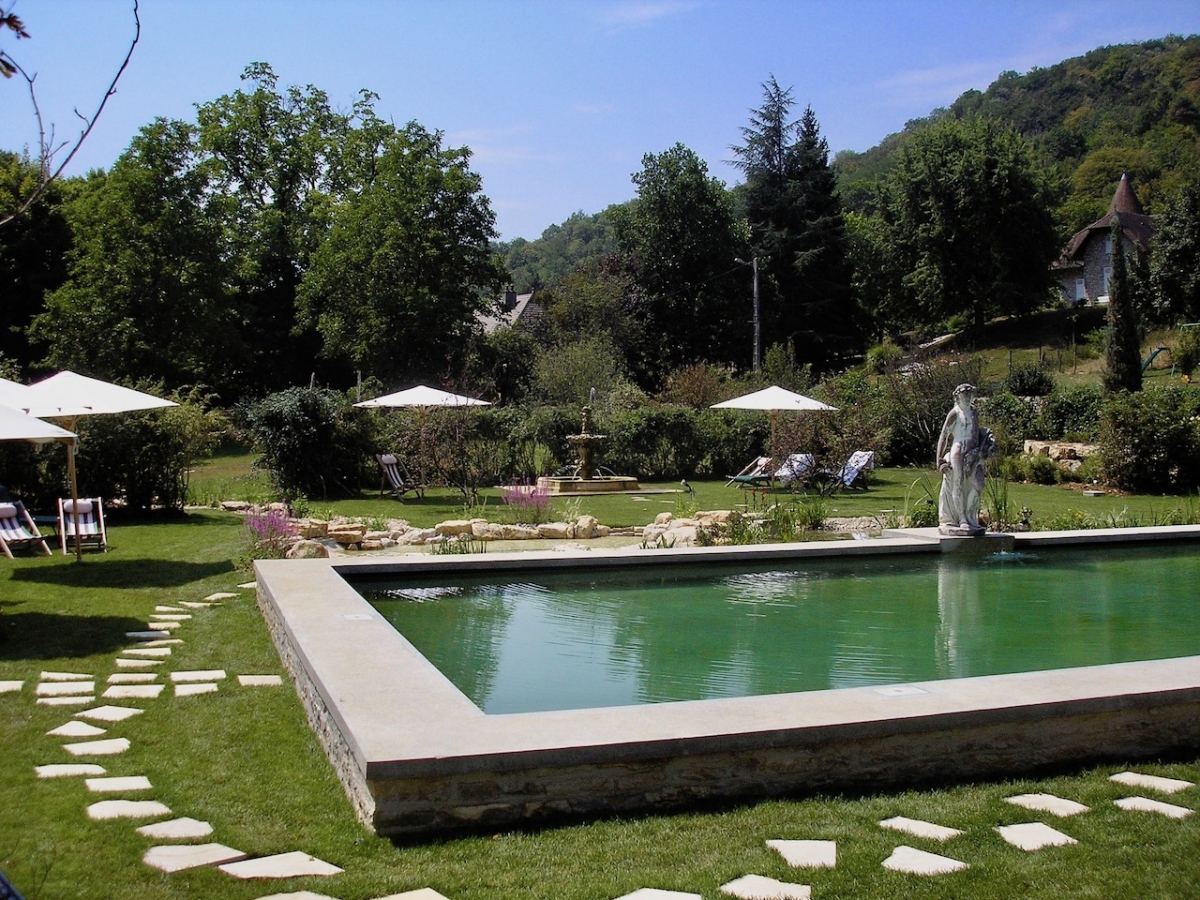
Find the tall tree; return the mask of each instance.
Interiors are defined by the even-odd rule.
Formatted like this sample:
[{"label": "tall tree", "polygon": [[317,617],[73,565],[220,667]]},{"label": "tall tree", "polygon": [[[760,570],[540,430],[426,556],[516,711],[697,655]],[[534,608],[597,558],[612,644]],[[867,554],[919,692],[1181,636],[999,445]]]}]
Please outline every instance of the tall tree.
[{"label": "tall tree", "polygon": [[47,346],[46,364],[104,378],[160,378],[172,385],[197,384],[226,388],[241,369],[226,283],[228,271],[218,218],[212,215],[213,192],[203,169],[197,166],[193,129],[185,123],[160,119],[143,128],[107,176],[92,177],[65,208],[75,235],[67,283],[46,297],[45,310],[32,322],[31,337]]},{"label": "tall tree", "polygon": [[329,234],[313,254],[299,289],[299,325],[314,327],[324,340],[323,355],[346,360],[363,373],[384,379],[446,373],[457,369],[476,324],[476,313],[493,305],[506,276],[489,246],[495,236],[494,215],[481,190],[481,177],[469,169],[469,150],[442,148],[442,135],[411,122],[404,130],[389,137],[375,163],[373,180],[334,208]]},{"label": "tall tree", "polygon": [[1106,352],[1107,369],[1104,375],[1104,386],[1107,391],[1140,391],[1142,386],[1142,377],[1140,347],[1135,299],[1128,275],[1127,263],[1122,243],[1123,237],[1119,223],[1114,221],[1112,231],[1112,270],[1109,288],[1108,337]]},{"label": "tall tree", "polygon": [[1166,320],[1182,318],[1187,321],[1200,320],[1200,180],[1184,188],[1160,219],[1151,254],[1150,275],[1154,304],[1160,316]]},{"label": "tall tree", "polygon": [[824,360],[850,350],[859,343],[859,320],[852,303],[851,270],[847,260],[848,238],[836,187],[836,176],[829,164],[828,147],[811,106],[796,121],[789,119],[794,105],[791,89],[782,89],[772,75],[763,86],[764,104],[752,113],[749,126],[742,128],[743,145],[733,147],[736,165],[746,177],[739,194],[751,229],[751,240],[763,277],[763,337],[765,344],[793,342],[801,360]]},{"label": "tall tree", "polygon": [[718,362],[745,361],[750,355],[749,305],[744,287],[726,276],[744,247],[729,194],[722,182],[709,176],[706,164],[691,150],[679,143],[662,153],[644,155],[642,170],[632,176],[638,192],[634,203],[614,210],[614,228],[619,249],[634,258],[638,284],[647,293],[647,333],[660,338],[652,370],[640,374],[647,386],[657,387],[657,378],[674,367],[702,360]]},{"label": "tall tree", "polygon": [[1049,266],[1060,248],[1049,210],[1049,190],[1026,142],[1012,129],[995,120],[974,116],[961,120],[942,118],[913,135],[902,151],[887,186],[883,212],[898,261],[903,290],[912,308],[911,322],[934,321],[962,314],[979,326],[995,315],[1028,313],[1047,303],[1052,285]]}]

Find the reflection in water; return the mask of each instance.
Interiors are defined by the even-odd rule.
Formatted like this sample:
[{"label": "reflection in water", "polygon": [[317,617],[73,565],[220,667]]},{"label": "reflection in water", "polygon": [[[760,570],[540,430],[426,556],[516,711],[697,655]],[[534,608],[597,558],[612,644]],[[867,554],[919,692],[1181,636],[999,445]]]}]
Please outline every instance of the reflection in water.
[{"label": "reflection in water", "polygon": [[649,567],[620,571],[550,572],[525,582],[495,583],[476,576],[450,584],[414,582],[360,588],[395,626],[476,703],[489,713],[620,705],[894,683],[1200,654],[1200,615],[1191,586],[1200,583],[1200,560],[1186,548],[1173,550],[1105,550],[1103,556],[1080,552],[1001,554],[973,558],[927,557],[824,562],[799,568]]}]

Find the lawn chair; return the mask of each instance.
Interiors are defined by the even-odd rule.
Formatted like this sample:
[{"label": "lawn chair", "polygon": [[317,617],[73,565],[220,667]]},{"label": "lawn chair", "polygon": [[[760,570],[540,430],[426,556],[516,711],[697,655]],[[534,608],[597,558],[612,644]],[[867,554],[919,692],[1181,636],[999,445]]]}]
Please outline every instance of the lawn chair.
[{"label": "lawn chair", "polygon": [[81,545],[94,544],[100,549],[107,553],[107,540],[101,498],[79,499],[76,503],[69,499],[58,499],[58,531],[64,555],[68,554],[68,539],[76,540],[75,525],[76,516],[74,510],[78,510],[78,540]]},{"label": "lawn chair", "polygon": [[833,482],[837,487],[856,490],[866,490],[869,471],[874,468],[874,451],[868,451],[860,450],[853,453],[838,473],[830,473]]},{"label": "lawn chair", "polygon": [[812,453],[795,453],[790,455],[772,473],[772,478],[785,488],[792,489],[802,487],[815,472],[815,459]]},{"label": "lawn chair", "polygon": [[381,484],[380,495],[387,493],[401,499],[405,493],[412,491],[416,493],[419,498],[423,499],[424,486],[417,483],[404,468],[395,455],[390,454],[376,455],[381,468]]},{"label": "lawn chair", "polygon": [[40,544],[47,556],[52,554],[45,540],[24,505],[19,500],[0,504],[0,547],[6,556],[12,559],[13,555],[10,548],[17,546],[32,546]]},{"label": "lawn chair", "polygon": [[740,488],[769,486],[774,468],[772,457],[768,456],[760,456],[738,473],[730,478],[726,483],[726,487],[736,485]]}]

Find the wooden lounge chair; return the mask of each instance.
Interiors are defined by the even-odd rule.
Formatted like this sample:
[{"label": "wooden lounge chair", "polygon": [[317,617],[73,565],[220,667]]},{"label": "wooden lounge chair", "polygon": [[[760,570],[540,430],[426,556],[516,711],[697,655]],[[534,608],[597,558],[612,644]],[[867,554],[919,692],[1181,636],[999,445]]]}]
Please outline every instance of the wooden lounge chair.
[{"label": "wooden lounge chair", "polygon": [[[101,498],[79,499],[77,503],[79,528],[78,540],[81,545],[93,544],[107,553],[107,540]],[[76,517],[73,511],[73,502],[69,499],[59,499],[58,504],[58,531],[64,555],[69,553],[68,540],[76,540],[75,523]]]},{"label": "wooden lounge chair", "polygon": [[760,487],[770,484],[772,471],[774,467],[772,457],[768,456],[760,456],[738,473],[730,477],[726,483],[726,487],[736,485],[741,488],[748,487]]},{"label": "wooden lounge chair", "polygon": [[391,454],[376,455],[381,468],[381,484],[380,495],[389,494],[401,499],[404,494],[410,491],[415,492],[419,498],[423,499],[424,487],[411,478],[395,455]]},{"label": "wooden lounge chair", "polygon": [[11,547],[30,547],[39,545],[47,555],[52,555],[50,549],[24,505],[19,501],[0,503],[0,548],[8,558],[13,559]]},{"label": "wooden lounge chair", "polygon": [[836,473],[829,473],[830,478],[836,487],[841,488],[859,490],[867,490],[868,472],[874,467],[874,451],[859,450],[852,453],[844,466]]}]

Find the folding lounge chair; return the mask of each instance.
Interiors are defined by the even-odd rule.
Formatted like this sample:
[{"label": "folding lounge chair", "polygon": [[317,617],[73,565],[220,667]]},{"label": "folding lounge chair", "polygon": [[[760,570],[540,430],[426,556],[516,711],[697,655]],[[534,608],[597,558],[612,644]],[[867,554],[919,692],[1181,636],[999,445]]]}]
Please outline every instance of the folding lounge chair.
[{"label": "folding lounge chair", "polygon": [[[79,529],[78,538],[81,545],[94,544],[107,553],[107,540],[101,498],[79,499],[77,504]],[[64,555],[68,554],[68,540],[74,541],[76,537],[75,530],[75,516],[73,510],[73,501],[61,498],[58,502],[58,530]]]},{"label": "folding lounge chair", "polygon": [[380,494],[390,493],[398,498],[402,498],[405,493],[412,491],[416,493],[419,498],[423,499],[424,487],[416,483],[408,474],[395,455],[390,454],[376,455],[381,468],[381,485]]},{"label": "folding lounge chair", "polygon": [[789,455],[782,464],[777,467],[772,474],[773,479],[785,487],[802,486],[815,472],[815,459],[812,453],[795,453]]},{"label": "folding lounge chair", "polygon": [[770,484],[773,470],[773,461],[771,456],[760,456],[738,473],[730,478],[726,483],[726,487],[736,485],[743,487],[748,486],[758,487]]},{"label": "folding lounge chair", "polygon": [[20,501],[0,503],[0,549],[11,559],[13,555],[10,548],[14,546],[31,546],[40,545],[47,555],[52,555],[48,546],[25,507]]},{"label": "folding lounge chair", "polygon": [[835,477],[837,485],[848,489],[867,490],[867,474],[873,467],[874,452],[860,450],[853,453],[845,464]]}]

